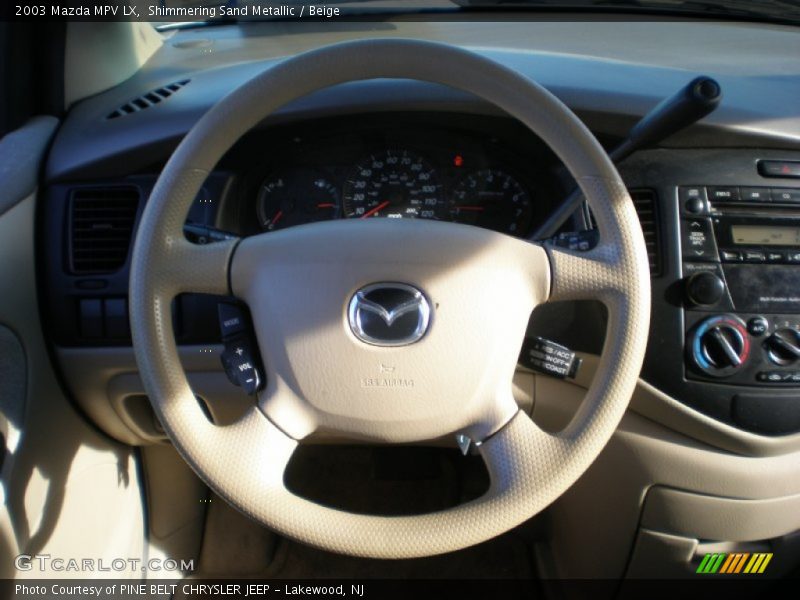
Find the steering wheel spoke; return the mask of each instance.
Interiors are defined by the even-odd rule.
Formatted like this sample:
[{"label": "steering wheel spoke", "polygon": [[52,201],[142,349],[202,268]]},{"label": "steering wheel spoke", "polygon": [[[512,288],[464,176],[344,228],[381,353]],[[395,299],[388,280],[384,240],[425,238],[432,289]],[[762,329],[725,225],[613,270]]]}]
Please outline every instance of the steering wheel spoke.
[{"label": "steering wheel spoke", "polygon": [[[553,486],[553,478],[558,476],[558,472],[569,459],[570,451],[570,441],[557,435],[546,432],[533,422],[529,416],[519,411],[506,425],[480,446],[480,452],[485,462],[491,478],[491,487],[487,495],[505,498],[504,502],[516,503],[518,497],[528,495],[526,502],[539,501],[535,496],[548,493],[546,489]],[[555,499],[550,497],[547,503]]]},{"label": "steering wheel spoke", "polygon": [[625,290],[625,282],[621,281],[617,273],[618,266],[613,261],[612,254],[606,246],[601,245],[588,252],[578,252],[551,246],[546,247],[550,261],[552,281],[549,301],[558,301],[592,299],[604,299],[613,294]]},{"label": "steering wheel spoke", "polygon": [[178,292],[190,292],[223,295],[230,295],[229,274],[230,265],[233,253],[239,241],[239,238],[219,241],[202,245],[194,244],[182,239],[177,241],[171,249],[169,256],[162,268],[169,270],[169,280]]}]

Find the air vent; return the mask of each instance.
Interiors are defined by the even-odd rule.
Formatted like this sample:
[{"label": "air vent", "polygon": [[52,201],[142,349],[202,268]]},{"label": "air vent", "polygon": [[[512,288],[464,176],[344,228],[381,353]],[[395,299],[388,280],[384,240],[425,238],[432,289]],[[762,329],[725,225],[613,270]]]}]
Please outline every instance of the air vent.
[{"label": "air vent", "polygon": [[71,269],[74,274],[109,273],[119,270],[126,263],[139,202],[139,191],[133,187],[109,187],[107,188],[85,188],[73,190],[71,198],[69,229]]},{"label": "air vent", "polygon": [[633,189],[629,191],[639,218],[643,233],[648,254],[651,276],[661,276],[663,267],[660,243],[660,231],[658,219],[656,195],[652,189]]},{"label": "air vent", "polygon": [[187,79],[169,84],[146,93],[124,104],[117,109],[107,115],[106,119],[113,119],[138,112],[156,105],[164,101],[182,88],[191,81]]},{"label": "air vent", "polygon": [[[654,190],[648,189],[631,189],[629,191],[639,218],[645,240],[648,256],[651,276],[661,276],[663,268],[661,250],[660,231],[657,213],[657,198]],[[596,227],[594,216],[589,212],[592,227]]]}]

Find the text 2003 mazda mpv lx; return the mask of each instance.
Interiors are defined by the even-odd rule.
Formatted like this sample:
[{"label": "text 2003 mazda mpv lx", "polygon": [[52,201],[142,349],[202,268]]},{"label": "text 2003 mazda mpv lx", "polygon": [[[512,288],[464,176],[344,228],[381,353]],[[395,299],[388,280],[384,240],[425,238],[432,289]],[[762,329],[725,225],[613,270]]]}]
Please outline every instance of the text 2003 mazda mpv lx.
[{"label": "text 2003 mazda mpv lx", "polygon": [[797,575],[800,546],[800,6],[788,1],[533,3],[339,3],[340,16],[313,20],[288,12],[271,16],[224,15],[214,3],[160,2],[159,22],[8,20],[0,27],[3,137],[0,141],[0,403],[3,443],[0,566],[5,579],[93,578],[195,580],[254,577],[267,580],[420,578],[511,580],[533,585],[544,580],[672,578],[739,583]]}]

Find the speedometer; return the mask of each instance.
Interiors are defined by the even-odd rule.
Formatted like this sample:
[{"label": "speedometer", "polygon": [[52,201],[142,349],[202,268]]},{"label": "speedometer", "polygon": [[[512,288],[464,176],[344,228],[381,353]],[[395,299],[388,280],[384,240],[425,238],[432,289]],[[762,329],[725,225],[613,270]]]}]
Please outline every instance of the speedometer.
[{"label": "speedometer", "polygon": [[420,156],[408,150],[394,150],[390,149],[370,156],[357,165],[345,183],[342,198],[344,213],[347,217],[356,218],[384,217],[402,218],[448,219],[447,205],[436,173],[429,163]]}]

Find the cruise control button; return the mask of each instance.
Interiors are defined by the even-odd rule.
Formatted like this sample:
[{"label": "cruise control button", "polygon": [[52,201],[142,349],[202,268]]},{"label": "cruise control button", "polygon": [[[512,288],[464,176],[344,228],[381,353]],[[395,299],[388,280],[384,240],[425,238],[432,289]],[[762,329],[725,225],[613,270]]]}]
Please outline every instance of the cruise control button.
[{"label": "cruise control button", "polygon": [[710,201],[724,202],[729,201],[736,201],[740,200],[739,187],[717,186],[717,187],[708,187],[708,197]]}]

